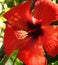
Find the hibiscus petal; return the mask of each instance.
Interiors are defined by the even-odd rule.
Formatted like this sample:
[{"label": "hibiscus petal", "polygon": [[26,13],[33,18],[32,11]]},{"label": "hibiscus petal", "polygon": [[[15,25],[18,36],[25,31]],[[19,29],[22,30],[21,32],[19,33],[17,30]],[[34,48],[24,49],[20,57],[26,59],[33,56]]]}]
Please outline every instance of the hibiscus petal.
[{"label": "hibiscus petal", "polygon": [[42,43],[46,51],[49,55],[54,57],[54,56],[58,55],[58,26],[47,26],[43,27],[44,36],[43,34],[42,38]]},{"label": "hibiscus petal", "polygon": [[35,40],[29,39],[29,41],[27,41],[28,45],[20,50],[18,54],[18,58],[22,61],[27,65],[46,65],[47,63],[47,61],[45,57],[44,56],[44,52],[42,46],[40,44],[40,39],[38,43],[38,41],[36,42],[33,41]]},{"label": "hibiscus petal", "polygon": [[8,20],[8,24],[9,23],[15,27],[17,27],[19,29],[27,29],[27,22],[31,20],[32,19],[31,15],[32,17],[30,9],[30,4],[31,6],[30,2],[25,2],[27,3],[24,3],[12,8],[12,9],[4,14],[4,17]]},{"label": "hibiscus petal", "polygon": [[[41,24],[43,25],[47,25],[52,23],[53,21],[58,20],[58,4],[51,2],[53,1],[47,0],[40,0],[42,1],[37,1],[35,4],[34,17],[41,20]],[[37,23],[38,23],[38,22],[37,21]]]},{"label": "hibiscus petal", "polygon": [[6,28],[4,38],[4,44],[6,55],[10,55],[12,52],[18,48],[19,42],[16,38],[14,34],[14,32],[13,28],[9,25],[7,25]]},{"label": "hibiscus petal", "polygon": [[[21,48],[24,46],[28,44],[26,43],[23,44],[23,43],[25,39],[20,39],[21,37],[20,35],[22,34],[20,32],[18,32],[19,30],[17,30],[17,29],[7,24],[6,26],[6,29],[5,29],[5,35],[4,35],[4,47],[5,47],[5,52],[6,52],[6,55],[10,55],[14,50]],[[26,33],[26,32],[25,32]],[[18,33],[18,34],[17,34]],[[19,38],[20,37],[20,38]],[[25,38],[25,37],[24,38]],[[27,39],[26,40],[27,40]]]}]

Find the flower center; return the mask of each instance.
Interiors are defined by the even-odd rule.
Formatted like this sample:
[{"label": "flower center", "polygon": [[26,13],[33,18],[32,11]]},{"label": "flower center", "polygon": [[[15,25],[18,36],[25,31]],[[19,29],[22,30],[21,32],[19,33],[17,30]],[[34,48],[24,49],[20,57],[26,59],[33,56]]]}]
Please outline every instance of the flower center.
[{"label": "flower center", "polygon": [[[28,33],[29,31],[28,35],[33,36],[33,38],[39,38],[37,37],[43,34],[42,28],[41,30],[41,25],[40,24],[36,24],[28,23],[29,30]],[[32,32],[29,32],[30,31]]]},{"label": "flower center", "polygon": [[39,36],[43,34],[43,32],[41,28],[41,25],[39,24],[35,24],[37,25],[30,23],[28,23],[28,29],[29,27],[28,31],[23,30],[15,31],[15,36],[16,34],[17,39],[24,39],[28,36],[32,36],[34,38],[32,39],[37,39]]},{"label": "flower center", "polygon": [[28,33],[26,31],[22,30],[18,31],[16,31],[15,34],[18,39],[23,39],[27,37],[28,35]]}]

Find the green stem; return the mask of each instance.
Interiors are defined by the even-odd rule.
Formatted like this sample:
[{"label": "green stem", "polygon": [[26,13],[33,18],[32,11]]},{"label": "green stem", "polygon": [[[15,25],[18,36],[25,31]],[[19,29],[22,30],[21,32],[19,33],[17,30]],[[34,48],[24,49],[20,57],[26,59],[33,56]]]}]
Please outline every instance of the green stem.
[{"label": "green stem", "polygon": [[15,64],[17,58],[16,56],[14,62],[13,60],[13,65]]},{"label": "green stem", "polygon": [[33,10],[36,0],[34,0],[32,4],[31,5],[31,12]]}]

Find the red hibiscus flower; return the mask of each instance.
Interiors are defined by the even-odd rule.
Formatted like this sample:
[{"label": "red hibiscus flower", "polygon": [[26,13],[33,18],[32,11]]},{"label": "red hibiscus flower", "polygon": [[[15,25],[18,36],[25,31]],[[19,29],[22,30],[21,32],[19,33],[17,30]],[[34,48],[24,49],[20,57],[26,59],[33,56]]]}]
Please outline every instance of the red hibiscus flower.
[{"label": "red hibiscus flower", "polygon": [[[58,54],[58,26],[50,26],[49,23],[50,25],[53,21],[58,20],[58,5],[54,3],[51,1],[39,1],[35,3],[34,13],[34,17],[32,14],[31,9],[30,11],[31,4],[28,2],[26,2],[15,7],[11,9],[11,10],[4,14],[4,17],[8,20],[8,24],[6,26],[4,38],[4,44],[6,55],[10,55],[13,51],[20,48],[20,51],[18,53],[18,55],[17,55],[19,59],[23,61],[26,65],[46,65],[47,63],[47,61],[44,55],[44,48],[49,55],[54,57],[54,56]],[[47,25],[49,26],[46,26]]]}]

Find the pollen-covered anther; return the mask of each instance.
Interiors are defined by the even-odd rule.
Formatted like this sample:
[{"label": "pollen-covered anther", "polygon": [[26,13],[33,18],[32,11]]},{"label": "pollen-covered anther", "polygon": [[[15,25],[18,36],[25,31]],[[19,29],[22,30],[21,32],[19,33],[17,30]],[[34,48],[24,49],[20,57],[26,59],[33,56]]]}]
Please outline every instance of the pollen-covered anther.
[{"label": "pollen-covered anther", "polygon": [[19,39],[23,39],[27,37],[28,36],[28,32],[27,32],[23,30],[19,30],[21,31],[16,31],[15,34],[18,40]]}]

